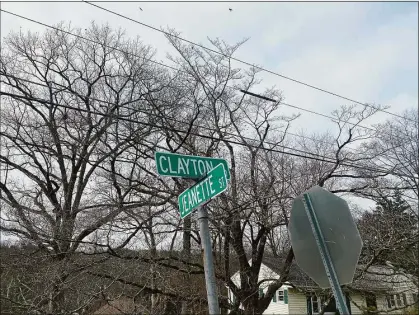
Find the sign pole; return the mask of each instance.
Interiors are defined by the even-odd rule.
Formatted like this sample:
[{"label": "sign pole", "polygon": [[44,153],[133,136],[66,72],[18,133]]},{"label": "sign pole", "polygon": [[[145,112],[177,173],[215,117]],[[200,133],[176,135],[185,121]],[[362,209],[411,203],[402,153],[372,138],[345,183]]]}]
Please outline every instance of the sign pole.
[{"label": "sign pole", "polygon": [[199,207],[197,212],[200,230],[201,243],[204,251],[204,257],[203,255],[205,277],[209,311],[209,315],[215,315],[220,314],[220,310],[218,300],[217,288],[216,283],[212,249],[209,229],[208,218],[208,213],[205,205],[199,206]]},{"label": "sign pole", "polygon": [[205,205],[208,201],[217,196],[226,190],[230,176],[227,161],[223,159],[196,156],[182,155],[166,152],[155,152],[155,157],[157,169],[157,173],[162,176],[179,177],[186,179],[194,179],[195,183],[193,186],[187,189],[178,196],[179,210],[182,219],[192,213],[193,209],[197,209],[201,241],[201,245],[204,253],[203,258],[208,304],[209,315],[220,315],[220,310],[216,282],[214,265],[208,219],[208,213]]},{"label": "sign pole", "polygon": [[303,196],[303,203],[316,241],[325,270],[331,286],[334,297],[335,297],[336,305],[341,315],[349,315],[350,313],[348,308],[337,276],[335,270],[333,263],[326,244],[316,216],[315,211],[310,198],[309,194],[304,193]]}]

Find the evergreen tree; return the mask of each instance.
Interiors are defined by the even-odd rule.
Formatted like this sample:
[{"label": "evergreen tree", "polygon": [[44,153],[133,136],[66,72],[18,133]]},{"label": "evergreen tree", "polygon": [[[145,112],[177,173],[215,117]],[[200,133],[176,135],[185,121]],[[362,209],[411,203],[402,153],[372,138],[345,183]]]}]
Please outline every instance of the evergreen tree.
[{"label": "evergreen tree", "polygon": [[365,212],[358,223],[359,228],[364,245],[361,261],[368,262],[373,259],[375,264],[390,264],[398,269],[400,268],[412,274],[417,274],[418,270],[417,254],[418,250],[418,221],[417,216],[411,207],[404,199],[400,191],[395,191],[394,196],[382,196],[376,200],[376,208],[371,212]]}]

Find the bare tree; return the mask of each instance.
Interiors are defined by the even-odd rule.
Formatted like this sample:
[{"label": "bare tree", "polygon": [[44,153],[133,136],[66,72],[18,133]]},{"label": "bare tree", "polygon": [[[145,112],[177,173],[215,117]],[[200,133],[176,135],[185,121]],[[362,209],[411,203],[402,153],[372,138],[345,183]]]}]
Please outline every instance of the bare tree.
[{"label": "bare tree", "polygon": [[366,212],[360,217],[359,224],[364,237],[363,260],[369,265],[378,264],[386,264],[399,273],[401,269],[418,277],[417,251],[418,233],[418,206],[417,206],[419,178],[418,153],[418,111],[413,109],[403,112],[403,118],[398,117],[389,119],[384,123],[375,125],[377,131],[372,140],[364,144],[362,149],[373,157],[366,165],[374,169],[385,168],[392,171],[386,176],[366,178],[362,181],[369,187],[362,191],[357,192],[358,195],[368,198],[377,204],[376,208]]},{"label": "bare tree", "polygon": [[366,197],[379,197],[379,194],[384,192],[393,194],[397,191],[401,192],[404,199],[412,205],[413,209],[417,211],[417,201],[419,197],[419,183],[418,128],[418,112],[414,109],[403,112],[403,118],[396,117],[388,120],[382,124],[377,124],[376,129],[377,131],[373,140],[365,144],[364,149],[372,152],[377,157],[370,161],[370,165],[376,168],[383,167],[393,170],[392,175],[387,177],[376,185],[381,189],[374,194],[374,190],[365,193]]},{"label": "bare tree", "polygon": [[[211,41],[213,52],[184,44],[171,29],[167,38],[178,54],[169,57],[179,70],[169,71],[152,64],[153,51],[136,40],[125,40],[123,32],[93,25],[87,31],[65,28],[78,36],[60,31],[48,31],[42,36],[35,34],[11,34],[6,40],[1,55],[2,105],[0,198],[3,208],[1,230],[31,242],[51,259],[55,270],[48,286],[36,298],[26,293],[25,309],[41,309],[38,299],[47,301],[50,312],[77,310],[100,294],[107,302],[123,296],[131,298],[145,297],[148,311],[159,313],[181,304],[182,313],[193,312],[205,302],[203,283],[203,265],[197,258],[201,241],[193,215],[182,221],[178,218],[177,195],[191,184],[183,179],[158,177],[155,171],[154,152],[158,150],[228,159],[230,169],[229,191],[209,204],[219,285],[228,287],[237,298],[233,306],[222,296],[219,304],[237,314],[241,304],[244,314],[262,314],[279,288],[286,282],[294,255],[287,238],[278,237],[277,231],[286,229],[293,198],[317,183],[333,192],[366,194],[381,185],[391,172],[385,165],[371,164],[371,160],[381,154],[376,145],[361,152],[354,151],[357,144],[371,141],[376,133],[360,125],[379,110],[368,107],[343,107],[333,113],[338,135],[326,134],[312,137],[302,134],[299,141],[290,138],[288,130],[299,115],[283,116],[280,111],[281,93],[276,87],[262,91],[264,98],[250,97],[239,92],[252,90],[259,84],[257,68],[235,69],[231,58],[245,41],[230,45],[218,39]],[[270,247],[273,252],[286,251],[280,278],[271,282],[264,296],[257,295],[261,284],[258,279],[265,251]],[[96,277],[101,285],[74,304],[66,295],[80,274]],[[118,262],[118,269],[105,264],[93,269],[79,260],[75,263],[76,251]],[[233,264],[239,268],[239,282],[232,282]],[[106,285],[120,291],[105,291]]]},{"label": "bare tree", "polygon": [[[196,129],[203,135],[215,131],[211,138],[216,138],[215,147],[211,152],[229,160],[231,177],[229,192],[210,204],[213,227],[216,235],[221,234],[222,251],[220,255],[222,263],[217,272],[218,277],[230,288],[237,299],[236,304],[229,307],[236,312],[241,303],[245,314],[261,314],[267,307],[276,291],[286,280],[293,257],[292,249],[290,249],[284,264],[280,279],[271,283],[266,294],[262,297],[258,297],[258,277],[268,237],[276,227],[287,226],[291,200],[313,184],[326,185],[338,192],[346,192],[365,189],[352,180],[372,175],[363,169],[354,169],[353,164],[363,165],[371,156],[360,156],[347,149],[350,145],[369,140],[373,134],[359,127],[362,122],[376,113],[378,109],[372,109],[366,106],[359,111],[352,107],[344,107],[334,112],[339,133],[336,138],[329,137],[331,144],[318,148],[318,155],[304,155],[299,158],[295,157],[296,149],[303,153],[305,148],[294,145],[287,148],[287,130],[292,122],[298,115],[288,117],[278,116],[278,106],[281,100],[281,93],[275,89],[267,89],[262,95],[279,102],[272,102],[265,99],[247,97],[237,91],[243,90],[247,91],[259,83],[256,69],[245,70],[232,68],[231,57],[242,43],[230,46],[220,40],[210,40],[216,52],[185,45],[178,37],[176,32],[172,31],[167,37],[179,54],[179,58],[172,58],[185,73],[190,74],[198,84],[202,95],[200,102],[209,115]],[[231,255],[237,259],[240,273],[240,280],[237,284],[232,282]],[[201,139],[201,144],[195,143],[195,147],[205,144]],[[187,143],[190,138],[199,141],[196,137],[188,137]],[[307,176],[313,176],[308,182]]]},{"label": "bare tree", "polygon": [[[56,279],[49,291],[49,311],[55,313],[64,309],[65,303],[63,284],[75,270],[69,267],[71,258],[83,242],[97,230],[118,217],[123,211],[136,207],[164,204],[166,196],[138,194],[134,200],[131,193],[134,188],[147,187],[147,174],[129,173],[130,168],[121,162],[124,158],[138,159],[151,154],[153,122],[152,116],[143,113],[148,110],[145,96],[165,82],[163,73],[147,61],[153,54],[151,48],[141,44],[138,39],[126,40],[122,31],[112,31],[109,27],[93,25],[86,31],[59,25],[65,31],[49,30],[42,35],[31,33],[12,33],[3,41],[0,66],[2,87],[1,94],[2,108],[1,141],[1,176],[0,187],[2,207],[1,231],[31,242],[47,254],[60,266]],[[116,179],[118,170],[123,168],[134,181],[129,188],[121,187]],[[131,118],[127,121],[119,121],[120,117]],[[78,36],[70,36],[69,31]]]}]

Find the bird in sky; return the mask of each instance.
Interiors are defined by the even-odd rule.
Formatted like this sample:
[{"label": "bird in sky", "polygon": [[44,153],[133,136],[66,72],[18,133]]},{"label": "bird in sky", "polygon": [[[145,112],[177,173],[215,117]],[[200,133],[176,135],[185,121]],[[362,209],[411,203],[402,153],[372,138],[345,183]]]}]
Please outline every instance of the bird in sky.
[{"label": "bird in sky", "polygon": [[140,7],[138,8],[142,11],[144,10]]},{"label": "bird in sky", "polygon": [[234,10],[231,8],[229,8],[230,13],[232,11]]}]

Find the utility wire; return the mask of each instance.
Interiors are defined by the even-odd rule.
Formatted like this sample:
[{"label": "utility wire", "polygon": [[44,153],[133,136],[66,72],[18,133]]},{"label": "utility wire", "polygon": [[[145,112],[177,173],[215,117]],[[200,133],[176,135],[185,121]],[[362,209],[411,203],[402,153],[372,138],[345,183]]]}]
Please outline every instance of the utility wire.
[{"label": "utility wire", "polygon": [[369,104],[358,101],[329,91],[292,78],[259,66],[257,66],[246,61],[233,57],[227,55],[221,52],[207,47],[201,44],[196,43],[176,35],[170,33],[140,21],[131,18],[125,15],[116,12],[85,0],[81,0],[88,4],[96,7],[100,9],[143,26],[171,37],[173,37],[190,44],[220,55],[226,57],[243,64],[253,67],[257,69],[274,75],[282,78],[305,86],[334,96],[357,104],[369,107],[374,109],[400,118],[409,120],[413,121],[412,119],[378,108]]},{"label": "utility wire", "polygon": [[[16,77],[17,76],[12,75],[8,75],[0,72],[0,76],[1,75],[15,79],[15,81],[19,80],[25,82],[31,83],[42,87],[55,89],[60,92],[64,92],[72,94],[71,91],[65,89],[69,88],[65,86],[52,81],[51,83],[53,83],[64,89],[61,89],[57,87],[45,85],[34,81]],[[286,149],[288,149],[307,154],[309,154],[323,158],[333,159],[335,157],[327,157],[314,153],[274,143],[267,141],[264,143],[268,144]],[[162,119],[168,120],[187,125],[191,123],[180,120],[174,118],[164,117],[160,115],[150,113],[146,111],[142,111],[141,109],[136,109],[136,111],[152,116]],[[304,139],[308,139],[314,142],[327,144],[331,145],[335,145],[335,143],[332,143],[315,139],[292,133],[288,132],[285,133],[293,136],[300,137]],[[257,141],[259,140],[247,137],[224,131],[224,135],[227,135],[235,137],[241,137],[246,140],[251,141]],[[103,103],[109,105],[115,105],[108,101],[103,100],[92,97],[88,97],[92,100]],[[125,109],[124,105],[128,105],[140,101],[140,99],[135,99],[135,100],[124,102],[119,108]],[[212,132],[217,131],[209,127],[201,126],[195,126],[198,128],[208,130]],[[355,149],[350,148],[345,148],[349,151],[356,154],[363,154]],[[257,97],[261,96],[256,94],[247,92],[245,93]],[[286,132],[279,131],[283,134]],[[387,169],[381,168],[385,171]],[[270,99],[266,100],[275,101]],[[397,146],[399,147],[403,145]]]},{"label": "utility wire", "polygon": [[[0,72],[0,75],[7,77],[13,78],[16,82],[19,81],[30,83],[41,87],[54,89],[60,92],[65,92],[74,95],[71,91],[67,90],[69,88],[65,86],[52,81],[51,83],[55,84],[60,87],[50,86],[30,80],[25,79],[21,78],[11,75]],[[173,118],[164,117],[159,115],[150,113],[146,111],[142,111],[141,109],[136,109],[136,111],[150,115],[158,118],[170,120],[187,125],[190,122],[187,122]],[[288,132],[285,133],[296,137],[300,137],[304,139],[308,139],[314,142],[320,143],[324,143],[330,145],[335,145],[335,143],[324,141]],[[273,143],[267,141],[264,143],[268,144],[307,153],[320,157],[324,157],[324,156],[309,152]],[[93,97],[89,97],[89,99],[102,103],[109,105],[114,105],[111,102],[103,100],[98,99]],[[135,99],[135,100],[124,102],[120,108],[126,108],[122,106],[140,101],[140,99]],[[228,132],[222,132],[226,135],[237,137],[240,137],[240,135]],[[202,129],[206,129],[210,131],[216,131],[208,127],[202,126],[196,126]],[[350,151],[354,153],[362,153],[354,149],[346,148]],[[244,139],[252,141],[258,141],[258,140],[243,136]],[[16,87],[7,82],[3,82],[13,87]],[[279,131],[283,134],[286,132]]]},{"label": "utility wire", "polygon": [[[329,157],[314,153],[290,147],[266,141],[264,143],[285,149],[293,150],[297,152],[313,155],[323,159],[325,158],[333,160],[333,157]],[[184,121],[173,118],[165,117],[161,115],[155,114],[139,109],[135,109],[136,112],[144,113],[144,114],[164,120],[170,120],[182,124],[188,125],[191,123]],[[223,131],[223,135],[226,136],[240,137],[248,141],[259,141],[259,140],[239,135],[229,132]],[[116,105],[113,103],[108,101],[100,100],[89,96],[89,99],[109,105]],[[197,128],[207,130],[212,132],[216,132],[215,129],[203,126],[196,126]],[[128,105],[140,101],[140,99],[136,99],[131,101],[126,102],[120,105]],[[23,81],[28,81],[32,83],[37,84],[41,86],[49,88],[48,86],[27,80],[24,79]],[[59,88],[51,87],[60,91],[61,92],[66,92],[71,94],[71,91],[60,90]],[[130,109],[123,106],[119,106],[118,109]],[[384,173],[387,170],[383,169]]]},{"label": "utility wire", "polygon": [[[336,161],[326,160],[327,156],[322,159],[311,156],[306,156],[286,151],[282,151],[257,145],[249,144],[245,144],[241,142],[232,140],[227,140],[220,138],[201,134],[190,131],[186,131],[171,127],[161,126],[154,124],[140,121],[124,117],[118,117],[116,116],[89,110],[56,103],[47,100],[24,96],[6,92],[0,91],[0,95],[5,95],[14,98],[18,98],[38,102],[42,104],[48,104],[78,111],[98,115],[105,117],[117,119],[156,128],[163,130],[167,130],[185,134],[188,134],[207,139],[226,142],[232,144],[248,147],[258,148],[265,151],[278,153],[314,160],[327,163],[336,164]],[[344,162],[340,162],[340,165],[358,169],[365,170],[402,177],[406,177],[406,175],[400,174],[390,170],[380,170],[364,166],[360,166]]]},{"label": "utility wire", "polygon": [[[56,30],[81,39],[86,41],[95,43],[111,49],[131,55],[161,66],[190,75],[191,74],[185,71],[153,60],[145,57],[134,54],[135,53],[126,52],[116,47],[110,46],[99,42],[68,31],[63,30],[59,28],[22,16],[2,9],[0,11],[10,14],[15,16],[44,26],[48,28]],[[279,104],[298,109],[323,117],[327,118],[334,122],[338,120],[334,117],[313,111],[294,105],[286,103],[281,101]],[[346,123],[352,126],[357,126],[361,128],[376,132],[376,129],[358,124],[353,123],[348,120],[342,120],[343,123]],[[226,86],[229,88],[238,91],[244,91],[235,87]],[[304,138],[310,139],[310,138],[290,133],[288,134]],[[247,94],[255,94],[247,91]],[[310,140],[319,142],[320,141],[312,139]],[[275,101],[276,100],[268,99],[271,101]],[[356,152],[355,150],[351,149],[351,151]]]},{"label": "utility wire", "polygon": [[[111,49],[131,55],[161,66],[180,72],[190,75],[190,73],[172,66],[162,63],[156,61],[136,54],[124,51],[116,47],[110,46],[88,38],[82,36],[44,23],[27,17],[22,16],[18,14],[2,9],[0,11],[7,13],[12,15],[29,21],[46,27],[81,39],[90,42],[98,44]],[[297,109],[320,116],[331,120],[335,122],[337,117],[334,117],[314,111],[310,110],[294,105],[286,103],[281,101],[279,104],[289,107]],[[348,120],[343,122],[353,126],[357,126],[361,128],[373,131],[378,131],[376,129],[358,124],[353,123]],[[233,90],[240,91],[240,89],[229,86],[226,86]]]},{"label": "utility wire", "polygon": [[[126,53],[126,52],[116,47],[110,46],[93,40],[71,32],[66,31],[56,27],[25,17],[19,15],[5,10],[0,9],[0,11],[13,15],[18,17],[44,26],[70,35],[81,39],[86,41],[95,43],[106,47],[118,51]],[[324,117],[336,122],[336,118],[334,117],[323,114],[283,102],[279,102],[279,104],[302,110],[310,113]],[[173,70],[185,73],[190,75],[190,73],[153,60],[148,58],[143,57],[132,53],[127,53],[134,56],[159,65],[165,67],[169,68]],[[342,122],[353,126],[357,125],[359,127],[370,130],[376,132],[377,130],[373,128],[367,127],[359,124],[355,124],[348,121],[343,120]],[[288,132],[288,134],[306,139],[309,139],[315,142],[321,142],[331,144],[331,143],[310,138]],[[237,88],[227,86],[231,89],[243,92],[244,91]],[[350,148],[346,148],[355,153],[359,153],[355,150]],[[247,91],[247,95],[248,94],[252,95],[253,93]],[[276,100],[268,99],[271,101],[275,101]],[[101,101],[100,99],[96,101]],[[315,153],[308,153],[311,154]]]}]

